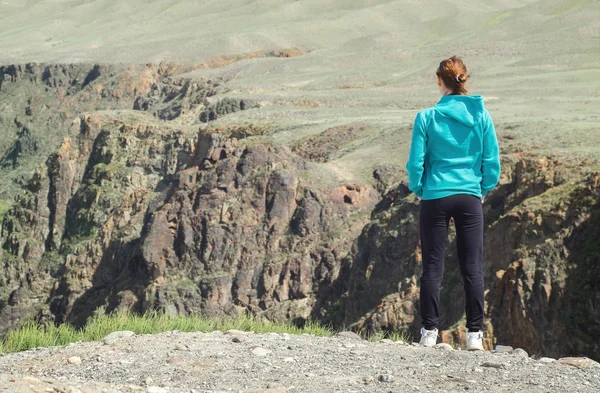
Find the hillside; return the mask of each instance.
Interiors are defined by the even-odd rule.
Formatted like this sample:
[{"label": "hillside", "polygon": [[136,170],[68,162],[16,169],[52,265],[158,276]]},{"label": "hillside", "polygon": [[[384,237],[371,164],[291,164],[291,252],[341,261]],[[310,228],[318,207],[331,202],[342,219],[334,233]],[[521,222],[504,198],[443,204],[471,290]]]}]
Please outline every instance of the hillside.
[{"label": "hillside", "polygon": [[[0,194],[3,219],[1,236],[3,272],[0,276],[0,330],[5,332],[32,318],[43,324],[69,322],[81,327],[94,313],[155,310],[178,314],[230,315],[247,312],[272,320],[291,320],[300,325],[311,318],[334,326],[385,332],[418,330],[417,306],[420,257],[416,219],[418,204],[402,182],[412,123],[417,110],[435,103],[439,97],[432,72],[442,58],[455,53],[463,55],[472,74],[471,93],[484,95],[501,141],[503,168],[501,183],[486,201],[486,346],[499,342],[521,347],[533,354],[550,356],[583,355],[599,360],[600,260],[600,134],[598,130],[598,39],[600,7],[594,1],[512,2],[422,2],[374,1],[329,2],[267,1],[206,2],[12,1],[0,2]],[[460,345],[464,338],[462,292],[454,253],[449,251],[443,294],[443,340]]]}]

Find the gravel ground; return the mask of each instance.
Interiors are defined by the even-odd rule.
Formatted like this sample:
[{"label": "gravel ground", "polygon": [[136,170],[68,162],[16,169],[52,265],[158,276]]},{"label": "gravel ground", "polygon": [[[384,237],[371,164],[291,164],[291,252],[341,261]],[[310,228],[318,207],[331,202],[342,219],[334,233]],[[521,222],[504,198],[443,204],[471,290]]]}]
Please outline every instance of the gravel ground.
[{"label": "gravel ground", "polygon": [[155,335],[136,335],[120,332],[111,334],[101,342],[79,343],[64,347],[44,348],[0,356],[0,392],[137,392],[160,393],[189,392],[252,392],[256,393],[311,392],[517,392],[600,392],[600,364],[585,358],[575,360],[533,359],[520,350],[499,353],[455,351],[445,344],[437,348],[425,348],[415,344],[396,343],[389,340],[367,343],[348,331],[336,337],[317,337],[308,335],[256,334],[236,331],[203,333],[183,333],[174,331]]}]

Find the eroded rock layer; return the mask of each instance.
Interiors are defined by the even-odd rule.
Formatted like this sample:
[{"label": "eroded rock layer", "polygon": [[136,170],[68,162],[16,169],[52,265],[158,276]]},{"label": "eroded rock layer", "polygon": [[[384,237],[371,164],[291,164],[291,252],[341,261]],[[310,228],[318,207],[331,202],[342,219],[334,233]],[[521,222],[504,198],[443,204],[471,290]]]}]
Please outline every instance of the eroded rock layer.
[{"label": "eroded rock layer", "polygon": [[[0,277],[0,329],[6,332],[32,317],[42,323],[70,322],[81,326],[94,313],[159,310],[167,313],[225,315],[249,312],[273,320],[290,320],[300,324],[309,319],[373,332],[407,330],[417,335],[419,280],[421,259],[418,232],[419,205],[393,168],[376,168],[372,184],[318,185],[307,176],[309,165],[336,159],[342,153],[336,146],[359,138],[366,126],[352,125],[325,130],[319,135],[302,139],[291,149],[263,138],[270,130],[252,124],[209,127],[211,110],[221,116],[255,106],[242,99],[215,100],[221,81],[177,78],[172,67],[163,65],[121,70],[99,66],[24,66],[0,67],[0,91],[20,98],[4,103],[4,122],[19,136],[13,144],[5,143],[2,169],[19,192],[4,190],[7,195],[18,195],[3,220],[1,237],[3,271]],[[600,349],[594,339],[600,332],[600,174],[563,158],[504,154],[502,184],[488,196],[485,208],[487,346],[500,343],[555,357],[571,354],[600,358]],[[464,338],[464,298],[451,232],[442,293],[442,339],[459,344]],[[56,132],[44,140],[42,123]]]}]

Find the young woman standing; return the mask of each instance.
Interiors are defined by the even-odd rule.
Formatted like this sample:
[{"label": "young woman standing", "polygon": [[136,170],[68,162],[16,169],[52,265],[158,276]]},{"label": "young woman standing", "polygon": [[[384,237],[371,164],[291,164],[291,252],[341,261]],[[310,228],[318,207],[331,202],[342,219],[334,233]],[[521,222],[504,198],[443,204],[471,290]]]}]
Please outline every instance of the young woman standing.
[{"label": "young woman standing", "polygon": [[462,60],[454,56],[441,62],[436,72],[438,85],[442,96],[436,105],[418,112],[415,120],[407,169],[410,189],[421,199],[420,230],[422,253],[422,275],[420,279],[420,301],[422,324],[420,344],[427,346],[436,345],[438,333],[437,326],[439,319],[439,291],[442,277],[446,243],[449,222],[452,217],[456,226],[458,258],[466,296],[467,350],[482,350],[484,307],[483,255],[483,221],[482,206],[486,193],[494,188],[499,180],[500,170],[499,150],[493,122],[480,95],[468,96],[465,85],[469,76]]}]

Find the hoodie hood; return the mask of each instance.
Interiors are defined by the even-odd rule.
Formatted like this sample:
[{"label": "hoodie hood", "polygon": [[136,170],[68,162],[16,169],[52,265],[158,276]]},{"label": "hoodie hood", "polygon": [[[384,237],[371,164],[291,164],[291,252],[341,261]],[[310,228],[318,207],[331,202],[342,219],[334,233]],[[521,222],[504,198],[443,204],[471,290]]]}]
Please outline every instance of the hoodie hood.
[{"label": "hoodie hood", "polygon": [[455,120],[469,127],[474,127],[479,122],[484,111],[484,104],[483,97],[480,95],[466,96],[468,95],[446,95],[441,97],[440,101],[436,104],[435,108],[442,114]]}]

